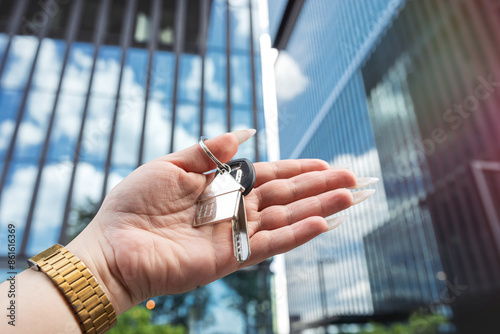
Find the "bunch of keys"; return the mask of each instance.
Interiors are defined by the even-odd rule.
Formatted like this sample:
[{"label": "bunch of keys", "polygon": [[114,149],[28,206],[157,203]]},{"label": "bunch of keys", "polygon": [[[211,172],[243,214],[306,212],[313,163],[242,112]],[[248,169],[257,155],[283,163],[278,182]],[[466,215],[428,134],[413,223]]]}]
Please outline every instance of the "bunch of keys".
[{"label": "bunch of keys", "polygon": [[204,151],[217,166],[217,172],[212,182],[197,199],[196,213],[193,226],[197,227],[205,225],[227,222],[231,222],[233,243],[234,251],[234,255],[238,262],[242,263],[250,257],[250,248],[245,207],[244,196],[251,192],[255,183],[255,170],[252,163],[247,159],[240,159],[232,160],[225,164],[221,163],[210,151],[204,142],[205,138],[201,137],[198,143]]}]

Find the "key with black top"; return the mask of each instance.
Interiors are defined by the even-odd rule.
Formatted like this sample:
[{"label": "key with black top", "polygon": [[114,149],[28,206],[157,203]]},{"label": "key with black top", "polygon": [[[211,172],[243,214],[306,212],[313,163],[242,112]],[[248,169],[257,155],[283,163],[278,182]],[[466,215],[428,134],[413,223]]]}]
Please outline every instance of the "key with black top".
[{"label": "key with black top", "polygon": [[[232,230],[234,253],[235,258],[241,263],[247,260],[251,255],[247,225],[246,211],[245,207],[244,196],[250,193],[254,186],[256,178],[256,175],[254,167],[251,161],[244,158],[229,161],[227,164],[231,169],[230,175],[234,177],[236,181],[244,188],[240,201],[238,209],[237,219],[232,220]],[[216,178],[218,173],[217,171]]]},{"label": "key with black top", "polygon": [[245,196],[249,194],[255,185],[256,177],[255,169],[252,162],[249,159],[243,158],[229,161],[227,164],[231,169],[231,175],[236,179],[236,174],[238,170],[242,170],[242,175],[240,183],[241,186],[245,189],[242,195]]},{"label": "key with black top", "polygon": [[232,233],[234,255],[238,262],[242,263],[250,258],[250,250],[244,195],[248,194],[252,190],[255,183],[255,170],[252,163],[247,159],[235,159],[226,164],[218,164],[218,169],[212,182],[197,199],[196,213],[193,226],[197,227],[209,224],[221,223],[230,221]]}]

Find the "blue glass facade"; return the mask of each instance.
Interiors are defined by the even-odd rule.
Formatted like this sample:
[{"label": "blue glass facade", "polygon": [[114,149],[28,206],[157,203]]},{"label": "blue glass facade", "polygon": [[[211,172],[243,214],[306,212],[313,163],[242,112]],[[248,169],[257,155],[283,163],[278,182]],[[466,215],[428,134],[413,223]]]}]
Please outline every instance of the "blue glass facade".
[{"label": "blue glass facade", "polygon": [[361,327],[342,327],[342,324],[403,321],[417,310],[443,314],[451,324],[446,330],[467,333],[490,331],[494,327],[500,289],[496,278],[500,273],[496,265],[500,259],[498,193],[500,145],[497,139],[499,126],[498,59],[498,5],[493,1],[330,1],[288,1],[288,9],[301,8],[298,17],[275,16],[281,28],[293,21],[293,29],[288,36],[277,35],[273,44],[281,48],[275,66],[279,121],[281,158],[321,158],[338,167],[348,166],[359,176],[379,177],[381,181],[373,187],[378,191],[369,200],[348,210],[349,220],[337,229],[285,255],[291,332],[317,333],[360,330]]},{"label": "blue glass facade", "polygon": [[[159,0],[137,1],[88,0],[8,1],[0,1],[0,239],[6,240],[6,225],[16,225],[19,270],[25,269],[22,260],[35,254],[58,242],[65,243],[77,228],[82,211],[93,211],[109,190],[139,165],[163,155],[180,150],[196,143],[200,135],[211,137],[230,131],[251,128],[264,130],[259,38],[263,30],[258,19],[261,10],[258,1],[250,0]],[[259,324],[215,296],[218,310],[204,333],[227,331],[231,328],[271,331],[272,312]],[[254,161],[267,159],[265,131],[259,131],[257,137],[242,145],[237,155]],[[270,277],[268,265],[251,272],[265,282],[263,289],[269,293],[256,303],[269,303]],[[223,291],[233,297],[239,293],[223,282],[217,282],[210,289]],[[224,310],[234,314],[234,320],[226,325],[220,315]],[[0,249],[0,257],[6,260],[7,249]],[[8,264],[2,260],[0,269]]]}]

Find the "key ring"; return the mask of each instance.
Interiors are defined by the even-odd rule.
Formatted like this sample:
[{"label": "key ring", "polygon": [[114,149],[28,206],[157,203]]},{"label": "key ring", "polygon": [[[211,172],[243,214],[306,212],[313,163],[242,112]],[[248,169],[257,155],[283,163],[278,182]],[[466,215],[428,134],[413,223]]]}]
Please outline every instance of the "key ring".
[{"label": "key ring", "polygon": [[204,151],[209,157],[217,166],[218,170],[222,173],[226,171],[230,173],[231,171],[231,167],[225,163],[221,163],[212,153],[208,148],[204,142],[204,141],[208,139],[202,136],[201,136],[198,143]]}]

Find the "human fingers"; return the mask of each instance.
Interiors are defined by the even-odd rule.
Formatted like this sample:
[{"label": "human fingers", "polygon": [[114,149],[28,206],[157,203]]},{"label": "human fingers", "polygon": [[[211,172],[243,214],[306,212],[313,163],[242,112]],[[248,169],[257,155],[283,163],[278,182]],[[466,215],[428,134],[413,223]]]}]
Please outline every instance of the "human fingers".
[{"label": "human fingers", "polygon": [[256,182],[254,187],[258,187],[266,182],[277,179],[285,179],[304,173],[314,171],[320,171],[329,169],[329,165],[325,161],[318,159],[300,159],[298,160],[284,160],[273,162],[263,162],[254,164],[256,172]]},{"label": "human fingers", "polygon": [[353,204],[353,196],[351,192],[345,189],[337,189],[306,198],[284,205],[275,205],[264,209],[261,213],[260,220],[257,225],[255,231],[264,230],[274,230],[297,222],[307,218],[315,216],[326,217],[348,208]]},{"label": "human fingers", "polygon": [[327,223],[324,218],[317,216],[306,218],[294,224],[285,226],[272,230],[262,230],[253,235],[250,239],[252,254],[249,260],[249,265],[256,264],[269,257],[289,251],[309,241],[319,235],[327,231],[328,227]]},{"label": "human fingers", "polygon": [[313,196],[332,190],[340,188],[347,188],[356,185],[356,178],[353,172],[349,170],[334,170],[330,169],[328,170],[310,172],[298,175],[288,179],[283,179],[273,180],[262,185],[254,190],[260,201],[259,206],[259,211],[273,205],[284,205],[305,198]]},{"label": "human fingers", "polygon": [[[160,160],[167,161],[179,167],[188,172],[202,173],[210,170],[216,168],[216,165],[197,143],[195,145],[175,153],[160,158]],[[238,149],[238,146],[253,136],[257,131],[253,129],[248,129],[224,134],[208,140],[205,143],[208,148],[217,159],[223,163],[229,161],[236,153]]]}]

